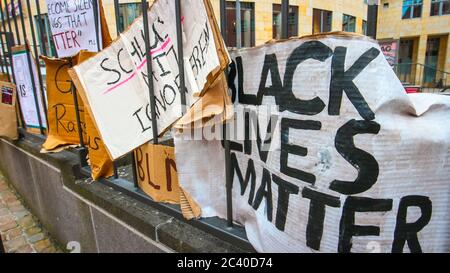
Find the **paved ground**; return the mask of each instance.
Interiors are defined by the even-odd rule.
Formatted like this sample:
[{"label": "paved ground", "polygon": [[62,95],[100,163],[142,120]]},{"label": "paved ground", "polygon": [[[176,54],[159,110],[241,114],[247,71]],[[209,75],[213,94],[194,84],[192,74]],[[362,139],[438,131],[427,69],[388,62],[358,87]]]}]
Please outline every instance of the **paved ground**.
[{"label": "paved ground", "polygon": [[61,248],[58,247],[43,228],[36,217],[32,215],[24,205],[19,195],[9,185],[1,173],[0,174],[0,231],[5,249],[6,252],[13,253],[55,253],[62,252]]}]

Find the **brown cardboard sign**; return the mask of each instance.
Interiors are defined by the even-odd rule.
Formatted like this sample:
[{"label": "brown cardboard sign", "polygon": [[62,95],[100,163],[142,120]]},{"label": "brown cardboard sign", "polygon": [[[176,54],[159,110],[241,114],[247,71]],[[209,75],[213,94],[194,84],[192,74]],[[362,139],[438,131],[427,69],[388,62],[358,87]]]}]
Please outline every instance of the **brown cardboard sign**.
[{"label": "brown cardboard sign", "polygon": [[143,191],[152,197],[157,202],[163,202],[175,204],[179,204],[180,193],[178,180],[178,176],[175,161],[174,148],[160,145],[146,144],[135,150],[136,172],[138,177],[139,185]]},{"label": "brown cardboard sign", "polygon": [[14,140],[18,138],[17,122],[16,109],[16,85],[9,83],[0,81],[0,136],[6,137]]},{"label": "brown cardboard sign", "polygon": [[[68,72],[72,65],[72,58],[62,59],[57,59],[44,57],[40,57],[45,61],[47,73],[46,79],[47,85],[48,111],[48,115],[49,131],[47,141],[43,144],[43,148],[47,151],[51,151],[61,146],[80,144],[75,105],[74,104],[73,90],[74,88],[70,78]],[[81,99],[78,95],[78,106],[82,128],[84,127],[84,107]]]},{"label": "brown cardboard sign", "polygon": [[[85,123],[84,134],[85,132],[86,144],[88,149],[89,163],[91,167],[91,175],[94,180],[98,180],[99,178],[112,176],[114,172],[113,163],[105,147],[101,137],[96,127],[91,114],[90,108],[85,98],[85,93],[83,89],[78,89],[77,92],[81,97],[85,107],[84,117]],[[77,62],[79,63],[95,55],[96,53],[81,51],[77,57]]]},{"label": "brown cardboard sign", "polygon": [[175,159],[174,148],[161,145],[145,144],[134,151],[137,177],[139,185],[139,187],[155,201],[173,204],[180,204],[184,216],[188,219],[198,218],[201,212],[200,208],[183,189],[179,187],[178,174]]},{"label": "brown cardboard sign", "polygon": [[111,177],[114,173],[113,163],[105,149],[103,142],[96,128],[88,111],[84,112],[85,127],[85,131],[86,143],[88,150],[89,164],[91,168],[91,175],[94,181],[98,180],[100,178],[104,178]]}]

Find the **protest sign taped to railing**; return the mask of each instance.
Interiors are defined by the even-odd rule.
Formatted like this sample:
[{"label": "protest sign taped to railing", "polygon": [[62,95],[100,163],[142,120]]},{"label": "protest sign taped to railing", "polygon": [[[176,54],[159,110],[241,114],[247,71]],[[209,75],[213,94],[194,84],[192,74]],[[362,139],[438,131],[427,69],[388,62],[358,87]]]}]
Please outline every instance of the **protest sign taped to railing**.
[{"label": "protest sign taped to railing", "polygon": [[136,171],[138,184],[140,188],[156,202],[160,202],[172,204],[180,204],[183,215],[188,219],[198,218],[200,214],[200,208],[183,190],[179,185],[177,169],[175,159],[175,152],[173,147],[161,145],[156,145],[148,143],[140,147],[134,151]]},{"label": "protest sign taped to railing", "polygon": [[179,204],[179,186],[174,153],[174,148],[172,147],[161,145],[146,144],[135,150],[136,171],[138,183],[140,188],[157,202],[163,202],[173,204]]},{"label": "protest sign taped to railing", "polygon": [[[40,130],[40,125],[44,128],[47,128],[43,105],[43,101],[38,77],[37,70],[37,66],[32,55],[25,45],[12,47],[12,59],[16,84],[17,88],[17,92],[25,125],[29,131],[35,132]],[[34,77],[35,89],[37,96],[37,106],[36,104],[31,77]],[[31,70],[28,64],[27,54],[29,54],[31,62]],[[41,122],[39,125],[38,113],[40,113]]]},{"label": "protest sign taped to railing", "polygon": [[[41,57],[44,61],[46,65],[46,80],[48,104],[48,114],[47,119],[49,123],[48,137],[43,145],[44,150],[47,152],[53,151],[57,148],[68,145],[80,145],[79,130],[76,115],[76,109],[74,103],[73,91],[74,87],[67,71],[72,67],[73,58],[60,59]],[[84,109],[82,100],[78,96],[78,108],[80,115],[81,128],[84,128]]]},{"label": "protest sign taped to railing", "polygon": [[0,136],[8,138],[14,140],[18,138],[17,118],[16,109],[16,86],[12,83],[0,81]]},{"label": "protest sign taped to railing", "polygon": [[[141,16],[109,47],[74,68],[71,75],[79,90],[85,90],[85,96],[93,115],[94,120],[111,158],[116,159],[153,139],[146,59],[143,26],[143,19]],[[222,72],[229,62],[229,57],[224,48],[218,51],[216,43],[223,46],[223,41],[216,41],[220,36],[217,32],[217,26],[207,0],[187,0],[182,2],[181,10],[183,26],[184,63],[186,78],[186,98],[188,108],[202,95]],[[148,12],[153,73],[153,83],[155,94],[158,134],[165,132],[182,114],[178,64],[175,6],[174,1],[160,0],[154,2]]]},{"label": "protest sign taped to railing", "polygon": [[[70,57],[75,55],[82,50],[97,52],[99,48],[102,49],[102,41],[103,37],[100,30],[101,20],[100,14],[102,9],[101,1],[95,0],[46,0],[49,20],[53,40],[58,57]],[[97,5],[98,23],[95,22],[94,9],[93,1],[97,1]],[[98,26],[98,31],[95,30]]]},{"label": "protest sign taped to railing", "polygon": [[84,135],[86,139],[86,145],[88,149],[88,162],[91,168],[91,176],[94,181],[96,181],[101,178],[106,178],[110,177],[114,175],[114,167],[113,163],[106,150],[103,142],[88,111],[85,111],[84,116],[85,124],[84,131]]},{"label": "protest sign taped to railing", "polygon": [[[80,94],[84,103],[85,110],[84,115],[85,126],[83,132],[84,132],[84,136],[88,150],[88,162],[91,168],[91,178],[95,181],[101,178],[105,178],[110,177],[114,174],[114,166],[112,160],[107,152],[104,144],[92,118],[92,112],[86,100],[84,90],[78,90],[77,94]],[[77,63],[80,63],[85,60],[95,55],[96,53],[81,51],[77,57]],[[104,39],[104,44],[106,43]]]},{"label": "protest sign taped to railing", "polygon": [[[424,94],[407,95],[402,85],[384,57],[377,42],[367,37],[340,33],[305,37],[232,52],[232,63],[229,77],[235,100],[235,119],[230,124],[233,211],[234,221],[244,226],[249,240],[258,252],[450,252],[450,221],[448,200],[450,196],[450,128],[446,125],[450,115],[450,98],[438,95]],[[225,157],[220,130],[221,126],[201,130],[199,139],[191,138],[196,132],[186,131],[175,136],[176,158],[180,184],[201,207],[203,217],[227,217],[227,202],[225,184]],[[205,140],[208,130],[216,134],[214,140]]]}]

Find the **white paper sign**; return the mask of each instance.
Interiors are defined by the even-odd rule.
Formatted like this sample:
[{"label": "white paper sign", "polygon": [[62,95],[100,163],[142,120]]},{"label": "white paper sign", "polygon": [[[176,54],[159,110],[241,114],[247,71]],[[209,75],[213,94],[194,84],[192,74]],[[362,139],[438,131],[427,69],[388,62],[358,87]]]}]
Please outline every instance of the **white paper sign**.
[{"label": "white paper sign", "polygon": [[[42,98],[40,86],[35,63],[32,57],[30,55],[32,65],[31,70],[28,64],[27,53],[24,49],[24,51],[13,52],[13,62],[14,74],[17,88],[17,92],[23,117],[27,127],[32,128],[40,128],[38,116],[38,111],[36,105],[31,76],[34,76],[35,88],[36,92],[38,95],[38,102],[41,119],[42,127],[47,128],[44,110],[42,103]],[[30,75],[30,70],[33,74],[34,75]]]},{"label": "white paper sign", "polygon": [[[229,76],[235,83],[229,87],[236,95],[236,119],[231,128],[237,128],[231,138],[231,159],[233,175],[233,219],[245,227],[249,240],[258,252],[450,252],[450,216],[449,211],[450,185],[450,128],[447,123],[450,117],[450,97],[427,94],[408,95],[384,57],[377,43],[367,38],[344,35],[305,38],[232,52],[233,65]],[[177,168],[181,187],[201,206],[203,217],[226,217],[225,156],[220,140],[188,140],[191,132],[177,135],[175,141]]]},{"label": "white paper sign", "polygon": [[[147,142],[153,139],[150,102],[148,87],[148,78],[142,16],[108,48],[74,68],[84,90],[98,128],[105,144],[113,159],[120,157]],[[177,120],[182,114],[177,51],[177,43],[174,0],[161,0],[155,2],[148,13],[153,74],[153,82],[156,106],[155,112],[157,117],[158,133],[163,132]],[[187,107],[191,106],[195,99],[194,95],[202,91],[207,81],[207,76],[220,65],[216,50],[215,43],[210,23],[202,0],[187,0],[182,2],[183,28],[187,96]]]},{"label": "white paper sign", "polygon": [[53,40],[59,57],[65,57],[72,56],[83,50],[87,50],[93,52],[98,52],[98,43],[102,49],[102,39],[100,27],[100,11],[98,11],[98,38],[96,34],[94,10],[93,2],[98,0],[46,0],[52,35]]}]

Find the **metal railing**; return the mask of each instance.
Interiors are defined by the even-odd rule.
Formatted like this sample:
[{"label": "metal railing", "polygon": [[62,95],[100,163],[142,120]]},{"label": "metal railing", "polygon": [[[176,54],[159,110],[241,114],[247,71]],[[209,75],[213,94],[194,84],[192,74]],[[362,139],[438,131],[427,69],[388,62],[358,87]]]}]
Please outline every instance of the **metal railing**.
[{"label": "metal railing", "polygon": [[397,76],[400,80],[405,86],[416,86],[421,89],[421,92],[430,93],[440,93],[449,90],[450,86],[449,77],[450,77],[450,73],[443,71],[431,66],[418,63],[399,63],[395,64],[393,68]]},{"label": "metal railing", "polygon": [[[254,251],[247,239],[243,228],[234,224],[233,215],[233,203],[232,194],[233,174],[231,168],[231,161],[230,142],[227,136],[227,124],[223,124],[225,156],[226,182],[227,219],[223,220],[216,217],[189,221],[190,224],[238,246],[247,251]],[[12,8],[12,15],[8,12],[6,0],[0,0],[1,20],[0,39],[2,54],[0,63],[1,71],[7,75],[9,79],[15,82],[14,73],[14,68],[12,64],[12,47],[28,40],[23,11],[22,1],[18,2],[19,15],[16,14],[15,8]],[[114,162],[114,179],[101,179],[99,182],[112,187],[140,201],[150,205],[179,219],[185,221],[178,206],[155,202],[139,188],[137,179],[134,152],[130,152],[122,162],[126,163]],[[72,83],[71,90],[75,107],[77,126],[80,148],[75,149],[79,156],[81,171],[86,177],[90,177],[90,168],[86,160],[87,150],[83,136],[83,130],[79,110],[79,104],[74,84]],[[37,69],[40,90],[36,90],[36,86],[31,68],[31,53],[27,58],[30,76],[33,82],[33,91],[42,138],[46,137],[42,121],[47,118],[40,115],[37,92],[41,92],[41,97],[46,100],[42,69]],[[40,66],[39,55],[47,55],[46,46],[38,47],[30,0],[25,0],[28,13],[29,26],[31,34],[32,48],[26,47],[27,53],[33,51],[36,63]],[[178,43],[178,54],[180,77],[182,113],[186,113],[185,78],[183,64],[183,50],[182,43]],[[153,83],[153,78],[149,76],[148,94],[149,92],[152,121],[153,135],[158,136]],[[282,39],[288,38],[288,16],[289,0],[282,0]],[[45,28],[42,18],[39,0],[34,0],[38,21],[38,28],[40,40],[40,45],[45,45],[43,32]],[[220,18],[221,34],[225,38],[227,24],[226,7],[226,0],[220,0]],[[179,42],[182,38],[181,7],[181,0],[175,0],[177,38]],[[122,166],[131,164],[133,182],[119,177],[117,169]],[[147,12],[143,12],[145,46],[146,52],[150,52],[148,20]],[[114,4],[117,34],[120,34],[119,13],[119,0],[114,0]],[[167,139],[163,136],[152,139],[154,144],[167,144]],[[151,54],[146,54],[148,74],[152,74]],[[20,106],[21,101],[17,100],[19,108],[20,125],[25,126]],[[141,0],[142,11],[147,11],[149,5],[146,0]],[[99,16],[98,12],[94,12],[97,35],[99,30],[98,22]],[[240,18],[239,0],[236,6],[236,18]],[[236,35],[239,42],[241,35],[241,29],[237,28]],[[42,103],[45,115],[47,115],[46,102]],[[22,27],[22,37],[19,32],[18,20]],[[11,7],[15,7],[15,2],[10,0]],[[94,5],[98,5],[98,1],[93,1]],[[98,10],[94,6],[94,11]]]}]

